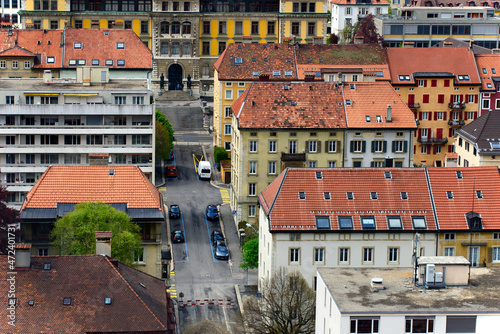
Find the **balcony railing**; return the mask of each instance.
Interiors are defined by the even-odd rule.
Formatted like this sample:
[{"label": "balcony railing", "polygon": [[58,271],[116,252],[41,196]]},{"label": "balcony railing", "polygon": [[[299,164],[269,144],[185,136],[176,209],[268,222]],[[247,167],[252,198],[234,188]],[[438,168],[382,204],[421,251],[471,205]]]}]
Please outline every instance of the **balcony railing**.
[{"label": "balcony railing", "polygon": [[419,143],[434,144],[444,144],[448,142],[448,138],[427,137],[420,137],[416,139]]},{"label": "balcony railing", "polygon": [[281,161],[306,161],[306,154],[304,153],[289,153],[281,152]]},{"label": "balcony railing", "polygon": [[415,109],[420,108],[420,104],[418,103],[409,103],[407,104],[410,109]]},{"label": "balcony railing", "polygon": [[465,103],[449,103],[449,108],[452,109],[465,109],[466,107]]},{"label": "balcony railing", "polygon": [[465,121],[463,120],[450,120],[448,121],[448,125],[449,125],[453,127],[459,127],[465,125]]}]

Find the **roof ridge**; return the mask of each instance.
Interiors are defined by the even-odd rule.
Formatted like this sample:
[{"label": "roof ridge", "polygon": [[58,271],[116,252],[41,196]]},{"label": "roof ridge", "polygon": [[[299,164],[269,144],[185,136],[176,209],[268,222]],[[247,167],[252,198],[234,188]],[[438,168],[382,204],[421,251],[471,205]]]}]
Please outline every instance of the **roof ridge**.
[{"label": "roof ridge", "polygon": [[[160,208],[160,211],[163,211],[163,206],[160,199],[160,195],[161,195],[157,189],[154,185],[146,176],[138,166],[134,166],[134,169],[138,170],[141,174],[142,178],[142,182],[146,185],[152,196],[157,203]],[[153,187],[154,189],[156,191],[153,191]]]},{"label": "roof ridge", "polygon": [[104,256],[104,258],[108,263],[110,266],[117,274],[130,289],[132,292],[144,306],[152,315],[160,325],[166,328],[166,324],[165,326],[145,303],[142,299],[131,286],[128,282],[123,276],[111,262],[107,256]]},{"label": "roof ridge", "polygon": [[42,182],[41,182],[46,176],[48,172],[52,167],[52,165],[50,165],[40,177],[35,184],[31,190],[27,194],[22,206],[21,211],[26,207],[36,192],[36,191],[40,186]]},{"label": "roof ridge", "polygon": [[269,215],[269,220],[271,219],[270,216],[276,202],[285,179],[287,175],[290,168],[291,167],[287,167],[283,173],[284,173],[281,179],[280,184],[274,197],[274,199],[270,207],[269,208],[268,217]]}]

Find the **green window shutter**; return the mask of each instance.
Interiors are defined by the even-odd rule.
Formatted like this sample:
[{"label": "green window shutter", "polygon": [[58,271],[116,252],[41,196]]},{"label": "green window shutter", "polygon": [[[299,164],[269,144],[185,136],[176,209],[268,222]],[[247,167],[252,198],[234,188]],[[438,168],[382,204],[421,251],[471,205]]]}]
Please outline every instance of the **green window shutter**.
[{"label": "green window shutter", "polygon": [[374,161],[371,161],[370,166],[373,167],[374,167]]},{"label": "green window shutter", "polygon": [[366,141],[363,140],[362,143],[362,153],[365,153],[366,151]]},{"label": "green window shutter", "polygon": [[318,140],[317,143],[317,153],[321,153],[321,141]]},{"label": "green window shutter", "polygon": [[371,144],[371,151],[372,153],[375,152],[375,141],[372,141]]},{"label": "green window shutter", "polygon": [[404,141],[404,153],[407,153],[408,149],[408,141]]},{"label": "green window shutter", "polygon": [[305,152],[308,153],[309,151],[309,141],[306,141],[305,144]]},{"label": "green window shutter", "polygon": [[395,151],[396,143],[396,141],[392,141],[392,153],[396,152]]},{"label": "green window shutter", "polygon": [[350,152],[354,152],[354,141],[351,141],[350,144]]},{"label": "green window shutter", "polygon": [[329,150],[329,141],[325,141],[325,153],[330,153]]},{"label": "green window shutter", "polygon": [[334,152],[341,152],[341,147],[342,143],[341,141],[337,141],[336,146],[336,151]]},{"label": "green window shutter", "polygon": [[488,251],[487,260],[488,263],[492,263],[493,259],[493,249],[492,247],[488,247]]},{"label": "green window shutter", "polygon": [[387,151],[387,141],[383,141],[383,152],[386,153]]}]

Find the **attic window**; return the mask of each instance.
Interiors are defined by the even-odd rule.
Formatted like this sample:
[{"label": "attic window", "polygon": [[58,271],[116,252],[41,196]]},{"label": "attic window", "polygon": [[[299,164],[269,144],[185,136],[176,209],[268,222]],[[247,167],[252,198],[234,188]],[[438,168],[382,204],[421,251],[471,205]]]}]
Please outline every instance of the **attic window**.
[{"label": "attic window", "polygon": [[71,298],[64,298],[63,301],[63,305],[71,305]]},{"label": "attic window", "polygon": [[449,199],[453,199],[454,197],[453,198],[453,193],[454,192],[450,191],[445,192],[447,193],[447,198]]},{"label": "attic window", "polygon": [[400,193],[401,197],[402,200],[406,200],[408,199],[408,195],[407,192],[402,192]]},{"label": "attic window", "polygon": [[317,172],[315,173],[316,179],[323,179],[323,177],[322,172]]},{"label": "attic window", "polygon": [[493,85],[491,83],[487,83],[487,88],[493,88]]},{"label": "attic window", "polygon": [[476,191],[476,194],[478,199],[482,199],[483,198],[483,194],[481,190],[477,190],[479,191]]},{"label": "attic window", "polygon": [[116,44],[116,48],[119,49],[125,49],[125,43],[123,42],[117,42]]},{"label": "attic window", "polygon": [[410,81],[410,76],[408,75],[400,75],[398,76],[399,80],[400,81]]},{"label": "attic window", "polygon": [[469,75],[464,75],[464,80],[469,81],[470,79]]},{"label": "attic window", "polygon": [[491,68],[491,70],[492,74],[496,74],[496,69],[495,68]]},{"label": "attic window", "polygon": [[456,175],[457,179],[462,179],[463,177],[462,172],[460,171],[456,171]]},{"label": "attic window", "polygon": [[104,31],[104,35],[107,36],[109,35],[109,32],[108,31]]},{"label": "attic window", "polygon": [[119,60],[121,59],[117,60],[117,66],[125,66],[125,60]]},{"label": "attic window", "polygon": [[372,216],[368,217],[361,217],[362,228],[365,229],[375,229],[375,218]]},{"label": "attic window", "polygon": [[41,41],[37,41],[37,45],[41,45]]},{"label": "attic window", "polygon": [[34,306],[34,300],[29,300],[28,303],[29,306]]},{"label": "attic window", "polygon": [[254,76],[259,76],[259,71],[253,71],[252,74]]},{"label": "attic window", "polygon": [[401,218],[398,216],[388,216],[387,219],[389,229],[402,229],[402,225]]},{"label": "attic window", "polygon": [[490,142],[491,148],[494,149],[500,149],[500,142]]},{"label": "attic window", "polygon": [[272,71],[273,76],[281,76],[281,71]]},{"label": "attic window", "polygon": [[241,50],[243,48],[241,47],[243,46],[239,45],[238,44],[237,49]]},{"label": "attic window", "polygon": [[286,76],[292,76],[293,74],[293,72],[291,71],[286,71],[285,69],[284,74]]},{"label": "attic window", "polygon": [[426,222],[425,217],[419,216],[414,216],[416,217],[412,217],[412,221],[414,229],[425,229],[426,227]]},{"label": "attic window", "polygon": [[352,217],[350,216],[345,216],[343,217],[339,217],[339,225],[340,229],[352,229],[353,227],[352,221]]},{"label": "attic window", "polygon": [[351,192],[347,192],[346,195],[348,200],[353,200],[354,198],[353,193]]},{"label": "attic window", "polygon": [[316,216],[316,228],[319,229],[327,229],[329,230],[331,228],[330,223],[330,219],[331,218],[322,216],[323,217]]},{"label": "attic window", "polygon": [[51,270],[51,264],[49,263],[45,263],[43,269],[46,270]]},{"label": "attic window", "polygon": [[299,192],[299,199],[304,200],[306,199],[306,195],[305,192]]},{"label": "attic window", "polygon": [[108,175],[115,175],[115,170],[113,169],[109,169],[108,171]]},{"label": "attic window", "polygon": [[55,57],[47,57],[47,58],[46,62],[49,63],[55,63]]},{"label": "attic window", "polygon": [[86,65],[86,60],[84,59],[79,59],[78,61],[78,65]]},{"label": "attic window", "polygon": [[110,305],[112,303],[112,299],[110,297],[106,297],[104,301],[105,305]]},{"label": "attic window", "polygon": [[284,85],[283,88],[285,90],[289,90],[289,86],[288,85]]},{"label": "attic window", "polygon": [[237,64],[238,65],[243,63],[243,59],[241,58],[235,58],[235,64]]},{"label": "attic window", "polygon": [[76,66],[77,64],[77,60],[73,59],[71,59],[68,61],[68,65],[71,66]]},{"label": "attic window", "polygon": [[92,59],[91,61],[91,65],[96,65],[97,67],[100,63],[99,59]]},{"label": "attic window", "polygon": [[74,49],[82,49],[82,43],[74,43]]},{"label": "attic window", "polygon": [[377,192],[371,192],[370,195],[372,200],[374,200],[378,199],[378,195]]},{"label": "attic window", "polygon": [[378,123],[382,123],[382,116],[381,115],[377,115],[376,118],[376,122]]},{"label": "attic window", "polygon": [[108,59],[106,60],[105,61],[105,65],[108,66],[113,66],[113,60],[109,59]]},{"label": "attic window", "polygon": [[324,199],[327,200],[331,200],[331,197],[330,192],[324,192]]},{"label": "attic window", "polygon": [[355,84],[351,84],[349,85],[350,89],[355,89],[355,87],[356,89]]},{"label": "attic window", "polygon": [[268,58],[264,58],[264,62],[268,62]]},{"label": "attic window", "polygon": [[391,172],[384,172],[384,175],[386,179],[392,179],[392,175]]},{"label": "attic window", "polygon": [[464,80],[463,76],[462,75],[458,75],[458,80],[461,81],[459,80]]},{"label": "attic window", "polygon": [[371,117],[369,115],[365,115],[365,118],[366,122],[371,122]]},{"label": "attic window", "polygon": [[351,100],[347,99],[345,102],[346,105],[351,105]]},{"label": "attic window", "polygon": [[482,72],[483,74],[487,74],[487,69],[486,68],[482,68]]}]

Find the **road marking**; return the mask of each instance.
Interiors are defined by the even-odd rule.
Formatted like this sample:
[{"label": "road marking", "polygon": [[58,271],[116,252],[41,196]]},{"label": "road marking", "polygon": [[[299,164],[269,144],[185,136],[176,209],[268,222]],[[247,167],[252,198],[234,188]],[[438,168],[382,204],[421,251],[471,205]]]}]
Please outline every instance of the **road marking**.
[{"label": "road marking", "polygon": [[160,187],[157,189],[161,192],[166,192],[166,187]]},{"label": "road marking", "polygon": [[163,200],[166,201],[167,201],[167,196],[163,196]]},{"label": "road marking", "polygon": [[230,203],[230,199],[229,194],[227,189],[220,189],[221,196],[223,204],[224,203]]},{"label": "road marking", "polygon": [[176,272],[172,271],[170,273],[170,280],[171,284],[170,288],[167,289],[167,292],[170,293],[171,298],[177,298],[177,293],[175,281],[175,273]]},{"label": "road marking", "polygon": [[186,260],[178,261],[174,261],[177,262],[189,262],[189,257],[187,245],[187,237],[185,231],[185,226],[183,217],[183,213],[181,211],[182,228],[184,232],[184,242],[186,253]]}]

